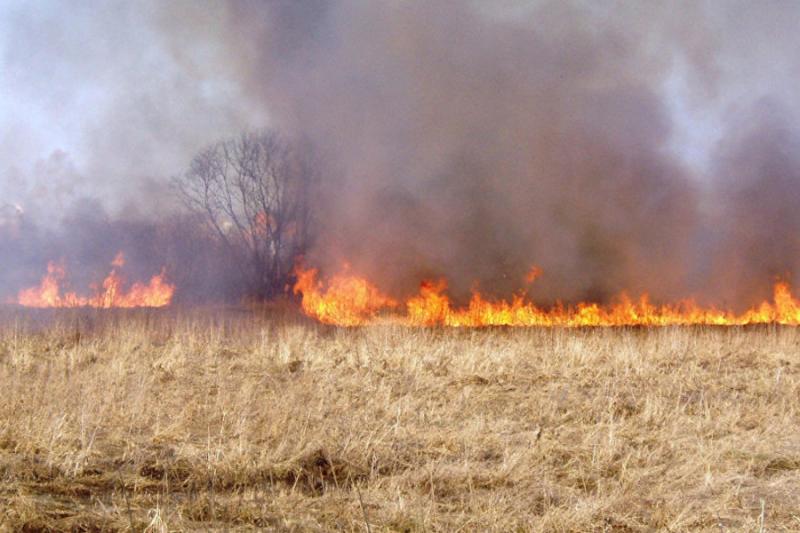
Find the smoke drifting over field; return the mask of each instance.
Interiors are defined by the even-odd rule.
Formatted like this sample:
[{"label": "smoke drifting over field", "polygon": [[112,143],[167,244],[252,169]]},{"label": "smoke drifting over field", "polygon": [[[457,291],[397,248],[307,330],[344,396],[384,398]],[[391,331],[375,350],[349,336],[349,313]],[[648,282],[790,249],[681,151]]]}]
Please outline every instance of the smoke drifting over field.
[{"label": "smoke drifting over field", "polygon": [[[99,3],[95,8],[17,6],[6,24],[15,28],[4,44],[3,68],[15,75],[0,87],[6,94],[0,168],[0,249],[3,255],[0,290],[12,291],[42,268],[43,261],[66,254],[77,263],[107,262],[122,240],[152,271],[163,262],[184,281],[179,291],[221,294],[236,281],[214,282],[227,271],[223,260],[210,258],[203,282],[186,274],[185,223],[170,233],[164,220],[179,209],[166,193],[169,176],[180,173],[200,147],[243,130],[266,126],[308,138],[319,148],[324,166],[314,208],[319,230],[307,262],[337,271],[343,262],[390,290],[410,292],[423,277],[447,276],[456,295],[465,295],[475,281],[485,293],[506,294],[518,288],[533,263],[544,271],[533,293],[544,299],[604,299],[620,291],[649,291],[657,301],[693,296],[722,305],[745,305],[767,294],[775,275],[794,280],[800,272],[800,176],[798,100],[792,81],[800,68],[800,8],[794,2],[691,2],[645,7],[641,3],[549,2],[382,2],[305,0],[264,2]],[[14,94],[34,88],[25,106],[14,107]],[[53,145],[52,155],[37,153],[41,145]]]}]

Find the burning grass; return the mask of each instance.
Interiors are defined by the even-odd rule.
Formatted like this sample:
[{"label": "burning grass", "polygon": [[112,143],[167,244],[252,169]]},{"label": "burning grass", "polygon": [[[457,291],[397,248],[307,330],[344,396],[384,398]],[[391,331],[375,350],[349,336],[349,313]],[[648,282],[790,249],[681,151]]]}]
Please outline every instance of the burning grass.
[{"label": "burning grass", "polygon": [[[582,302],[569,306],[559,303],[547,309],[539,307],[529,300],[524,290],[509,299],[488,299],[475,289],[467,307],[455,306],[446,292],[447,280],[422,281],[418,294],[401,303],[385,295],[366,279],[350,274],[338,274],[325,281],[317,279],[318,271],[297,266],[296,270],[297,280],[293,290],[301,297],[301,305],[306,315],[326,324],[345,326],[384,324],[388,322],[412,326],[486,327],[491,326],[536,327],[635,326],[739,325],[766,324],[800,325],[800,300],[796,299],[788,283],[778,282],[774,285],[772,301],[765,300],[743,312],[735,312],[700,306],[690,299],[678,303],[654,305],[646,293],[633,300],[626,294],[620,294],[611,303],[604,305],[593,302]],[[528,284],[542,273],[536,266],[525,278]]]},{"label": "burning grass", "polygon": [[166,281],[164,270],[151,278],[148,283],[136,282],[127,287],[124,278],[118,270],[125,266],[124,256],[120,251],[112,262],[112,270],[101,283],[93,285],[94,294],[90,296],[83,296],[65,289],[67,285],[67,272],[62,264],[50,262],[47,267],[47,273],[42,279],[39,285],[21,290],[14,303],[27,307],[38,308],[72,308],[81,307],[114,308],[164,307],[170,304],[175,288]]},{"label": "burning grass", "polygon": [[596,329],[458,329],[385,327],[334,329],[284,315],[276,319],[258,312],[85,311],[37,312],[7,309],[0,337],[0,530],[186,530],[207,529],[340,530],[371,531],[646,530],[798,530],[800,523],[800,330],[778,326]]}]

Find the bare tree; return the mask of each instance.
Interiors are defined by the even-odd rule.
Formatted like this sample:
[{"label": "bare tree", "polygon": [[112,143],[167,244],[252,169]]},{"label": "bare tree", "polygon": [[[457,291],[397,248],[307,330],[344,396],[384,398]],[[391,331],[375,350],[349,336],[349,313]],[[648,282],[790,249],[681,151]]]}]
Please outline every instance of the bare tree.
[{"label": "bare tree", "polygon": [[305,252],[310,240],[310,189],[316,166],[311,158],[311,151],[306,144],[286,139],[271,131],[255,133],[245,133],[236,138],[218,143],[205,149],[194,157],[187,172],[174,180],[179,194],[190,209],[204,216],[213,232],[236,258],[251,294],[269,298],[280,292],[289,280],[295,258]]}]

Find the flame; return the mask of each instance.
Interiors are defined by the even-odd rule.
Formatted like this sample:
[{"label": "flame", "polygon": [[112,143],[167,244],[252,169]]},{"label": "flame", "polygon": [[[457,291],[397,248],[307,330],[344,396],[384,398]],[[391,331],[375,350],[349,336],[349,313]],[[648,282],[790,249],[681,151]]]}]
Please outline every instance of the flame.
[{"label": "flame", "polygon": [[379,311],[396,306],[397,302],[381,293],[377,288],[362,278],[344,275],[338,275],[331,278],[325,287],[317,279],[317,270],[297,268],[295,272],[297,277],[293,290],[295,294],[302,294],[302,306],[305,313],[324,323],[347,326],[354,326],[367,323],[373,319]]},{"label": "flame", "polygon": [[527,284],[531,284],[543,274],[542,269],[534,264],[525,276],[524,279]]},{"label": "flame", "polygon": [[[422,281],[418,294],[409,298],[402,304],[382,293],[366,279],[357,276],[340,274],[323,283],[317,279],[318,270],[297,267],[295,272],[297,279],[293,292],[302,296],[302,308],[305,314],[324,323],[345,326],[357,326],[389,321],[412,326],[436,326],[469,327],[492,326],[605,326],[736,325],[770,323],[800,325],[800,302],[794,297],[788,283],[775,283],[772,302],[766,301],[742,313],[702,307],[691,300],[665,305],[653,304],[646,293],[634,300],[623,293],[608,305],[586,302],[571,306],[557,305],[546,309],[538,307],[527,299],[524,294],[518,294],[509,299],[489,300],[476,290],[466,306],[455,307],[446,293],[447,285],[446,280]],[[534,266],[528,279],[536,277],[542,272]]]},{"label": "flame", "polygon": [[112,269],[99,287],[95,287],[94,295],[82,296],[70,291],[63,292],[67,277],[63,264],[52,262],[48,263],[47,272],[38,286],[19,291],[16,302],[21,306],[41,308],[56,307],[90,307],[105,308],[120,307],[124,308],[143,307],[162,307],[170,304],[175,287],[166,282],[164,270],[152,277],[148,283],[137,282],[125,290],[125,282],[119,271],[125,264],[124,254],[118,253],[112,262]]}]

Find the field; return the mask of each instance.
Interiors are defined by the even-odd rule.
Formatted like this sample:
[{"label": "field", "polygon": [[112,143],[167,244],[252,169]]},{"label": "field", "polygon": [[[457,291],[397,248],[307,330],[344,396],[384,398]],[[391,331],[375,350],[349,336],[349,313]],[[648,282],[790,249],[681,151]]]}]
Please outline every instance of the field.
[{"label": "field", "polygon": [[800,531],[800,332],[796,328],[490,329],[327,328],[286,313],[217,311],[99,313],[84,311],[34,313],[12,310],[3,311],[0,344],[0,530],[51,531],[117,530],[436,531]]}]

